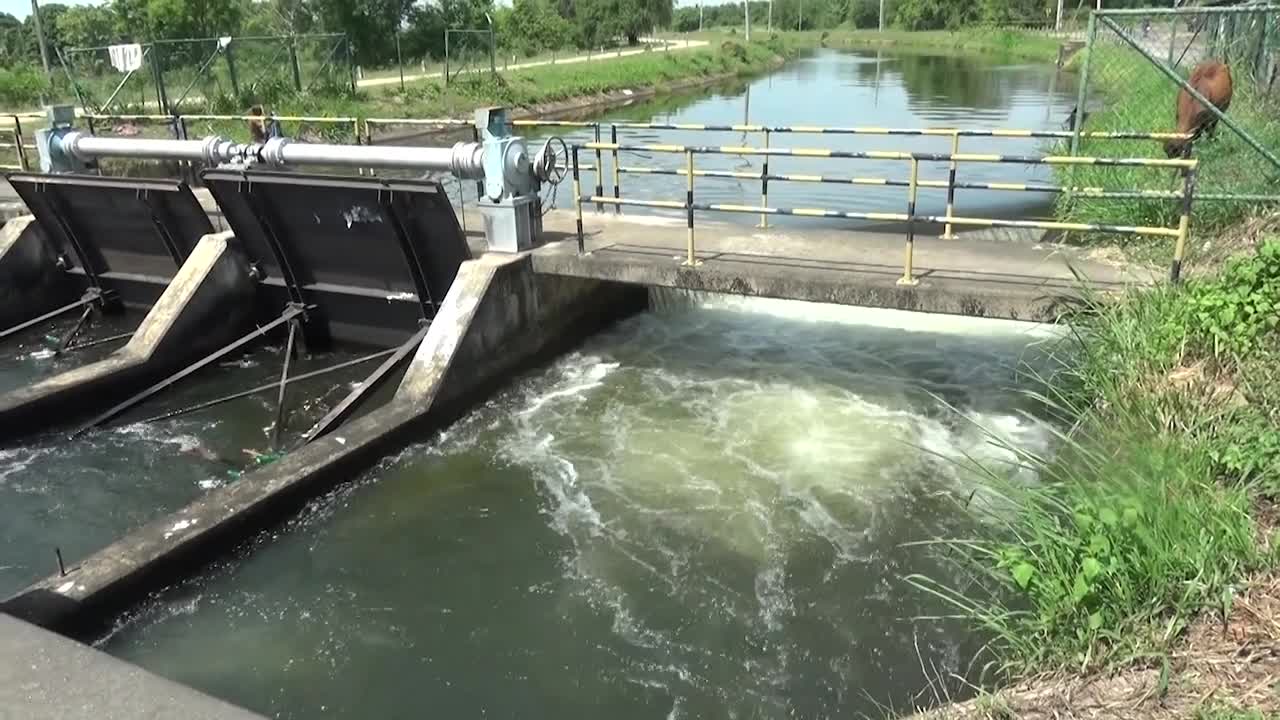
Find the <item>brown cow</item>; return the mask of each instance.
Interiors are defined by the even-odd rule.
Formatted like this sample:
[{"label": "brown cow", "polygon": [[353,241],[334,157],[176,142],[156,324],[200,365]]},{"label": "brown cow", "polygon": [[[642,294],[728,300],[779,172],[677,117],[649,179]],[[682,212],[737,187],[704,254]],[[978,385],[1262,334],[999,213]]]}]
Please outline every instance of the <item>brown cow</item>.
[{"label": "brown cow", "polygon": [[[1191,138],[1187,140],[1169,140],[1164,143],[1165,152],[1169,158],[1189,156],[1193,142],[1205,133],[1213,134],[1219,119],[1183,88],[1179,91],[1176,101],[1177,132],[1191,134]],[[1209,60],[1196,65],[1187,83],[1225,114],[1229,106],[1234,92],[1230,68],[1220,61]]]}]

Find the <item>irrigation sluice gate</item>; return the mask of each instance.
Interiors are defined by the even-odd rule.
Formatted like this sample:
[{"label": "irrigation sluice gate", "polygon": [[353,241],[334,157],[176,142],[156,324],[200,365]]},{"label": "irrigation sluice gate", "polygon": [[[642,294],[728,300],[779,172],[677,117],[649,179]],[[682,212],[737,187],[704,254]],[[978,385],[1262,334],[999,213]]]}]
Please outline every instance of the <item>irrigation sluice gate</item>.
[{"label": "irrigation sluice gate", "polygon": [[[477,111],[479,141],[445,147],[351,146],[303,143],[284,138],[243,145],[216,136],[197,140],[97,138],[76,130],[70,109],[55,108],[37,138],[42,173],[13,173],[7,177],[33,216],[9,222],[0,241],[0,281],[7,303],[0,339],[39,329],[63,314],[82,313],[80,323],[58,343],[57,352],[70,350],[95,313],[127,306],[148,311],[135,332],[115,339],[126,344],[107,358],[0,397],[0,438],[66,421],[71,412],[103,411],[90,425],[112,418],[143,399],[270,332],[288,333],[290,344],[325,345],[330,339],[392,349],[399,363],[416,346],[471,251],[443,187],[427,173],[444,173],[484,185],[480,203],[488,251],[517,252],[530,248],[541,229],[540,188],[563,180],[568,152],[554,137],[533,155],[522,138],[507,134],[504,110]],[[103,177],[91,171],[100,158],[179,160],[206,167],[199,175],[217,208],[203,207],[185,181]],[[351,173],[357,167],[423,172],[421,179],[389,179]],[[215,234],[208,215],[220,215],[229,231]],[[345,170],[345,174],[296,173],[302,167]],[[363,396],[342,406],[351,411]],[[390,372],[374,372],[380,382]]]}]

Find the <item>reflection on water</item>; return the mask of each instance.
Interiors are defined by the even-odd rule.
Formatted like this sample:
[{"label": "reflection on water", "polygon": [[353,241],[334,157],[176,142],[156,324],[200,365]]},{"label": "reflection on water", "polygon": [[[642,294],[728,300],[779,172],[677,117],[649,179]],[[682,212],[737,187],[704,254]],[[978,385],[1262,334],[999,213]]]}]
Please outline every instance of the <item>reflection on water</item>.
[{"label": "reflection on water", "polygon": [[[1073,78],[1050,65],[1003,61],[990,57],[893,50],[872,51],[818,51],[766,76],[692,97],[670,97],[605,112],[604,121],[791,126],[993,129],[1060,129],[1074,101]],[[774,182],[769,185],[769,204],[776,207],[815,207],[862,212],[905,212],[906,188],[859,185]],[[847,151],[951,152],[950,137],[924,137],[771,133],[770,147],[819,148]],[[769,173],[907,180],[908,168],[904,161],[774,157],[768,158]],[[1052,205],[1051,195],[961,189],[957,195],[957,213],[993,217],[1043,216]],[[624,144],[737,145],[763,146],[763,135],[756,133],[621,129],[618,140]],[[1052,182],[1048,167],[970,162],[959,167],[958,182]],[[760,204],[759,180],[698,178],[695,193],[700,202]],[[621,177],[622,196],[643,199],[684,199],[684,178],[626,173]],[[1049,141],[1021,138],[964,138],[960,150],[971,153],[1036,154],[1050,149]],[[697,169],[760,173],[765,158],[700,154]],[[623,153],[620,165],[682,169],[682,155],[654,153]],[[944,214],[945,190],[921,189],[920,213]],[[869,226],[863,222],[774,217],[770,224]],[[922,163],[921,180],[946,180],[946,163]],[[594,141],[591,131],[556,128],[547,130],[579,143]],[[603,187],[612,195],[612,158],[605,152]],[[716,219],[755,224],[755,215],[718,215]],[[596,177],[590,171],[583,175],[584,189],[592,192]],[[582,164],[595,164],[594,153],[582,152]],[[559,204],[566,207],[572,200],[564,190]],[[664,212],[629,207],[627,213]],[[475,189],[462,183],[469,203]]]},{"label": "reflection on water", "polygon": [[853,717],[889,705],[902,708],[926,685],[920,664],[962,674],[980,642],[953,625],[912,620],[941,609],[901,579],[914,571],[948,577],[947,563],[909,542],[967,531],[956,505],[976,487],[964,459],[1013,460],[982,428],[1026,449],[1045,452],[1051,436],[1019,389],[1019,362],[1043,368],[1046,330],[1035,326],[773,301],[666,295],[657,312],[634,318],[511,388],[437,438],[407,450],[309,509],[240,558],[165,595],[104,641],[106,650],[162,674],[281,718],[445,717]]}]

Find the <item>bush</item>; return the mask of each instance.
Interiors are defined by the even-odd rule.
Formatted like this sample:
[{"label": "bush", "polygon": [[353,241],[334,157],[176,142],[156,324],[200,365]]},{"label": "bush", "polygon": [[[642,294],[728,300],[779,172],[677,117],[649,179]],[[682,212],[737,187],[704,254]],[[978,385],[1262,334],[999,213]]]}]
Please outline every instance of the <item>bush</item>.
[{"label": "bush", "polygon": [[1077,319],[1072,368],[1060,374],[1052,397],[1042,399],[1065,426],[1055,458],[1020,455],[1021,463],[1035,470],[1041,482],[1033,487],[1015,485],[988,469],[989,489],[1004,501],[999,512],[982,515],[991,534],[970,540],[940,542],[980,582],[963,591],[916,576],[915,585],[943,598],[992,633],[1002,668],[1015,674],[1069,667],[1080,669],[1162,652],[1194,615],[1209,607],[1226,613],[1236,584],[1264,562],[1250,513],[1257,494],[1280,490],[1280,395],[1277,330],[1280,307],[1280,241],[1268,241],[1252,256],[1230,263],[1218,277],[1140,292],[1108,305],[1093,304]]},{"label": "bush", "polygon": [[38,105],[42,94],[50,91],[50,85],[42,71],[33,65],[17,65],[9,68],[0,67],[0,103],[9,108],[26,107]]}]

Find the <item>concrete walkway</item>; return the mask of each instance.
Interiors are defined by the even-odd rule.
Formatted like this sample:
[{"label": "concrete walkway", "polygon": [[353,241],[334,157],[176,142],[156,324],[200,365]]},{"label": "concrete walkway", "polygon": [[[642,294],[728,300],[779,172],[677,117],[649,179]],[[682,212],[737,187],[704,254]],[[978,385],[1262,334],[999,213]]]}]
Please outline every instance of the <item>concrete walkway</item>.
[{"label": "concrete walkway", "polygon": [[[669,45],[665,49],[660,46],[663,41],[647,40],[642,41],[647,46],[635,49],[570,56],[551,60],[532,61],[506,65],[502,67],[503,72],[553,65],[565,65],[589,62],[600,62],[649,53],[689,50],[707,46],[709,42],[700,40],[676,40],[666,41]],[[401,82],[400,76],[397,74],[389,77],[367,78],[358,81],[357,85],[362,88],[395,85]],[[442,72],[408,74],[404,75],[404,82],[408,83],[426,79],[441,78]],[[476,68],[462,72],[477,72]],[[651,47],[655,43],[659,47]]]},{"label": "concrete walkway", "polygon": [[543,219],[549,242],[532,253],[536,272],[654,286],[831,303],[1038,321],[1054,321],[1061,310],[1084,295],[1077,272],[1098,292],[1112,292],[1133,284],[1149,284],[1159,279],[1148,271],[1127,269],[1091,260],[1075,249],[1051,244],[1014,243],[973,239],[943,240],[933,236],[916,237],[913,274],[920,283],[912,287],[897,284],[903,273],[905,234],[797,227],[762,229],[698,219],[696,229],[697,267],[686,266],[686,225],[681,219],[589,213],[584,218],[589,254],[579,255],[569,213],[557,211]]}]

